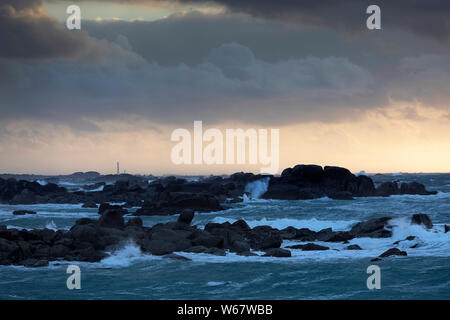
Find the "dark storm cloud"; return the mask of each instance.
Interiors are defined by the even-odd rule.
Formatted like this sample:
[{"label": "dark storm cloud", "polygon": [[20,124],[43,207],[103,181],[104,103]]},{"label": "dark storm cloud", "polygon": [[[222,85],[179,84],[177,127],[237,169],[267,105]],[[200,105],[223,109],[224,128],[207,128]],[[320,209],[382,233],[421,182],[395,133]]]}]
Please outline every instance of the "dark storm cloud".
[{"label": "dark storm cloud", "polygon": [[[316,121],[329,122],[358,120],[368,110],[388,106],[391,98],[434,104],[441,108],[449,108],[446,104],[450,95],[445,84],[450,82],[448,48],[437,41],[408,32],[385,30],[350,39],[328,27],[287,26],[276,21],[263,20],[240,14],[207,15],[195,13],[180,14],[154,22],[137,21],[133,22],[116,21],[104,22],[83,21],[88,45],[80,48],[99,48],[98,60],[92,60],[92,54],[80,53],[73,59],[51,59],[60,56],[74,57],[68,52],[60,52],[38,41],[43,53],[37,56],[21,38],[13,46],[24,58],[45,57],[46,61],[17,59],[20,55],[4,55],[0,60],[0,122],[7,123],[27,119],[64,124],[83,131],[98,131],[97,121],[126,121],[128,115],[164,124],[186,124],[198,119],[213,123],[238,120],[252,124],[277,125]],[[38,18],[47,17],[39,11],[40,2],[22,1],[23,15],[13,16],[16,20],[25,16],[29,28],[33,15],[26,12],[30,9]],[[56,43],[60,38],[39,28],[33,39],[48,38]],[[81,33],[64,31],[53,21],[53,26],[69,37],[67,41],[79,42]],[[34,34],[27,28],[27,35]]]},{"label": "dark storm cloud", "polygon": [[101,46],[88,36],[86,32],[80,31],[72,32],[66,29],[53,18],[42,11],[42,3],[38,0],[3,0],[0,4],[0,44],[0,57],[7,58],[27,59],[42,58],[58,58],[75,57],[81,54],[89,54],[98,55],[102,50]]},{"label": "dark storm cloud", "polygon": [[[214,2],[225,6],[233,11],[244,12],[256,16],[272,19],[284,20],[295,23],[304,23],[318,25],[324,25],[328,27],[341,29],[353,33],[364,32],[366,15],[366,9],[369,5],[376,4],[382,9],[382,27],[386,28],[393,27],[409,30],[419,33],[441,38],[448,38],[450,29],[450,23],[448,18],[450,14],[450,2],[439,0],[381,0],[376,1],[368,0],[349,0],[345,1],[327,0],[316,1],[306,0],[214,0]],[[181,0],[181,2],[192,3],[209,3],[205,0]]]},{"label": "dark storm cloud", "polygon": [[350,33],[359,33],[367,31],[365,25],[367,17],[366,10],[369,5],[376,4],[382,9],[382,28],[398,28],[438,38],[444,38],[448,39],[450,30],[450,23],[448,18],[450,14],[450,2],[439,0],[348,0],[344,1],[334,0],[322,0],[318,1],[306,0],[102,0],[100,1],[130,4],[174,3],[191,4],[216,4],[224,6],[233,12],[240,12],[267,19],[272,19],[296,24],[325,26]]}]

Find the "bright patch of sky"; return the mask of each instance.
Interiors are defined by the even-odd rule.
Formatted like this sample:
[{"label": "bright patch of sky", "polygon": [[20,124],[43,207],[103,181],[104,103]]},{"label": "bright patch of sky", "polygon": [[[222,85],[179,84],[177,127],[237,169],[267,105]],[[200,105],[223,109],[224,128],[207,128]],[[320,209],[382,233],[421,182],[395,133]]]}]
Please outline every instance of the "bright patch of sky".
[{"label": "bright patch of sky", "polygon": [[138,20],[153,21],[162,19],[175,13],[186,13],[192,11],[200,11],[206,13],[217,13],[224,9],[220,7],[211,7],[211,5],[204,5],[200,4],[194,5],[168,4],[163,2],[159,4],[135,5],[94,1],[84,1],[75,3],[72,1],[50,1],[42,3],[44,10],[61,22],[66,20],[68,16],[66,12],[67,7],[76,3],[81,9],[82,19],[91,20],[115,20],[119,19],[129,21]]}]

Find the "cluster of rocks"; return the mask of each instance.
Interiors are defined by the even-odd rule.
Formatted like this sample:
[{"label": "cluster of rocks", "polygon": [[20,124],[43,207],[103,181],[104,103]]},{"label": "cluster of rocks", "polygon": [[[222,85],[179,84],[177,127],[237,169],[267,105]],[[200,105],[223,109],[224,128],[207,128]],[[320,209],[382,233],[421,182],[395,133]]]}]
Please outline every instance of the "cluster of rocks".
[{"label": "cluster of rocks", "polygon": [[267,191],[262,198],[271,199],[293,200],[304,199],[312,199],[327,196],[333,199],[344,200],[350,200],[354,197],[385,196],[404,194],[414,194],[425,195],[436,194],[436,191],[427,191],[424,185],[416,182],[404,183],[399,187],[397,182],[384,182],[376,188],[373,181],[370,177],[363,175],[356,176],[345,168],[333,166],[326,166],[323,168],[317,165],[298,165],[292,168],[288,168],[283,171],[280,177],[272,177]]},{"label": "cluster of rocks", "polygon": [[[145,227],[140,217],[132,217],[125,223],[124,215],[128,212],[119,206],[104,204],[99,208],[99,219],[82,218],[78,220],[70,230],[21,230],[0,225],[0,265],[23,265],[29,267],[45,266],[51,261],[59,260],[97,262],[107,256],[107,252],[117,250],[130,241],[136,243],[144,253],[186,260],[189,258],[174,254],[174,252],[185,252],[202,253],[225,256],[227,251],[246,256],[256,255],[263,251],[263,256],[290,257],[292,252],[287,249],[316,250],[326,250],[330,248],[312,243],[286,248],[280,248],[284,240],[339,242],[347,243],[351,239],[361,237],[384,238],[392,235],[389,217],[373,219],[357,223],[348,231],[334,231],[330,228],[316,232],[305,228],[301,229],[290,227],[280,230],[267,226],[258,226],[251,229],[243,219],[232,223],[208,223],[201,229],[191,224],[194,215],[193,211],[180,213],[177,221],[157,224],[151,227]],[[431,221],[425,214],[412,217],[412,222],[422,224],[427,228]],[[360,250],[359,245],[345,247],[349,250]]]},{"label": "cluster of rocks", "polygon": [[107,185],[100,182],[90,189],[95,190],[102,186],[102,190],[86,192],[82,191],[70,192],[66,189],[50,182],[43,186],[36,182],[20,181],[11,178],[6,180],[0,178],[0,202],[13,204],[58,203],[67,203],[71,204],[84,203],[83,207],[96,208],[98,203],[111,202],[125,202],[127,207],[142,207],[137,211],[137,215],[159,215],[178,214],[188,209],[200,212],[206,212],[217,211],[225,209],[224,203],[240,201],[249,183],[265,178],[269,180],[267,190],[261,198],[288,200],[312,199],[327,196],[333,199],[351,200],[355,197],[382,196],[401,194],[412,194],[429,195],[437,192],[426,190],[424,185],[416,182],[404,183],[398,186],[397,182],[384,182],[376,188],[372,178],[363,175],[355,176],[347,169],[339,167],[310,165],[299,165],[283,170],[281,176],[263,175],[255,175],[251,173],[236,173],[226,177],[216,176],[207,177],[197,181],[190,181],[172,176],[155,179],[151,182],[136,178],[116,181],[115,184]]}]

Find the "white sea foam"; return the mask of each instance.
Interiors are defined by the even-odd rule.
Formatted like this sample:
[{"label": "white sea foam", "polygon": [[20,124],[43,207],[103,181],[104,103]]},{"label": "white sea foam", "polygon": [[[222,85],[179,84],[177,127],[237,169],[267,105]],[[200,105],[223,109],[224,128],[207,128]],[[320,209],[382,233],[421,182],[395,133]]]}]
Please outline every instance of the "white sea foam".
[{"label": "white sea foam", "polygon": [[134,261],[142,259],[144,256],[141,251],[139,247],[134,242],[130,241],[123,248],[111,253],[109,257],[105,258],[100,262],[102,266],[111,267],[126,267],[132,264]]},{"label": "white sea foam", "polygon": [[44,180],[39,180],[41,179],[34,181],[36,182],[43,186],[48,184],[48,182]]},{"label": "white sea foam", "polygon": [[86,192],[92,192],[103,191],[104,187],[104,185],[101,185],[100,187],[90,190],[83,190]]},{"label": "white sea foam", "polygon": [[249,197],[247,197],[244,193],[244,201],[247,201],[253,199],[258,199],[267,191],[269,183],[270,178],[266,177],[268,178],[265,178],[248,183],[245,188],[245,192],[249,193]]},{"label": "white sea foam", "polygon": [[53,220],[52,220],[46,224],[45,228],[50,229],[56,231],[59,229],[57,227]]}]

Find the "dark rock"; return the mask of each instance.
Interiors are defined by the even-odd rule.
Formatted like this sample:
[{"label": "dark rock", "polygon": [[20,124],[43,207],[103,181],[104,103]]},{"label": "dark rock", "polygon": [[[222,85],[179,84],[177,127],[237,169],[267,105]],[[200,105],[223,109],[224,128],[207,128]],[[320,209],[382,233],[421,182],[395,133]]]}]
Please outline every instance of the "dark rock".
[{"label": "dark rock", "polygon": [[35,259],[32,258],[24,260],[21,263],[23,266],[32,268],[37,267],[41,267],[48,266],[49,262],[47,260],[39,259]]},{"label": "dark rock", "polygon": [[398,186],[399,185],[395,182],[385,182],[381,184],[376,190],[377,195],[382,196],[386,196],[395,195],[400,193]]},{"label": "dark rock", "polygon": [[450,231],[450,226],[446,225],[444,225],[444,233],[446,233]]},{"label": "dark rock", "polygon": [[190,209],[185,209],[183,211],[178,218],[177,222],[183,224],[185,224],[190,225],[192,220],[193,220],[194,216],[194,211]]},{"label": "dark rock", "polygon": [[350,245],[345,248],[347,250],[362,250],[362,249],[359,245],[353,244],[355,245]]},{"label": "dark rock", "polygon": [[268,199],[291,200],[297,200],[299,197],[299,188],[296,186],[290,184],[284,183],[285,184],[279,183],[276,184],[269,184],[268,190],[262,195],[263,200],[264,199]]},{"label": "dark rock", "polygon": [[97,231],[93,226],[89,225],[76,225],[71,228],[69,233],[71,237],[75,240],[79,242],[96,243],[99,241],[99,237]]},{"label": "dark rock", "polygon": [[431,220],[428,215],[424,214],[415,214],[412,216],[411,223],[412,224],[423,225],[427,228],[429,229],[433,227],[433,224]]},{"label": "dark rock", "polygon": [[131,226],[136,227],[141,227],[143,226],[143,222],[141,218],[137,217],[135,217],[128,220],[125,226],[127,227]]},{"label": "dark rock", "polygon": [[257,250],[265,250],[271,248],[279,248],[282,243],[282,239],[279,230],[272,228],[269,226],[258,226],[254,228],[249,232],[248,231],[247,237],[250,241],[250,245],[252,249]]},{"label": "dark rock", "polygon": [[329,238],[324,241],[329,242],[343,242],[345,243],[354,238],[354,235],[349,232],[343,231],[339,231],[341,232],[334,232]]},{"label": "dark rock", "polygon": [[185,261],[192,261],[192,259],[188,258],[187,257],[176,254],[166,254],[168,255],[164,255],[163,258],[170,259]]},{"label": "dark rock", "polygon": [[192,240],[192,245],[195,246],[204,246],[208,248],[222,248],[224,243],[224,239],[221,237],[213,235],[208,235],[204,233]]},{"label": "dark rock", "polygon": [[75,221],[77,222],[74,222],[78,225],[83,225],[92,224],[96,223],[96,220],[95,220],[88,218],[81,218]]},{"label": "dark rock", "polygon": [[65,257],[70,251],[70,248],[66,247],[67,246],[60,244],[59,244],[52,246],[50,249],[49,255],[52,257],[57,258]]},{"label": "dark rock", "polygon": [[383,258],[388,257],[393,255],[400,256],[407,256],[407,253],[404,251],[402,251],[397,248],[391,248],[380,255],[379,257]]},{"label": "dark rock", "polygon": [[329,247],[318,245],[313,243],[309,243],[305,245],[303,245],[302,250],[303,251],[314,251],[329,250]]},{"label": "dark rock", "polygon": [[305,245],[297,244],[299,245],[286,246],[286,248],[291,249],[299,249],[301,250],[304,246]]},{"label": "dark rock", "polygon": [[96,202],[94,201],[88,201],[90,202],[85,202],[82,206],[82,208],[96,208],[98,207]]},{"label": "dark rock", "polygon": [[428,195],[437,194],[437,192],[435,191],[427,191],[424,185],[420,183],[416,182],[412,182],[410,183],[403,183],[401,184],[400,193],[403,194],[411,194],[424,195]]},{"label": "dark rock", "polygon": [[334,200],[354,200],[354,199],[351,192],[347,191],[341,191],[339,192],[331,193],[327,194],[328,197]]},{"label": "dark rock", "polygon": [[199,246],[194,246],[189,248],[185,250],[184,251],[184,252],[197,253],[205,253],[210,249],[206,247],[201,245],[197,245]]},{"label": "dark rock", "polygon": [[370,220],[357,223],[349,232],[356,237],[384,238],[391,237],[393,232],[385,229],[391,219],[390,217],[385,217],[381,218],[370,219]]},{"label": "dark rock", "polygon": [[250,248],[250,244],[246,241],[242,241],[236,240],[237,241],[233,241],[230,247],[230,251],[238,253],[243,252],[249,251],[251,247]]},{"label": "dark rock", "polygon": [[36,212],[35,211],[27,210],[17,210],[12,213],[15,215],[21,215],[32,214],[36,214]]},{"label": "dark rock", "polygon": [[101,203],[98,210],[98,214],[103,215],[103,213],[107,211],[108,210],[117,211],[115,212],[122,214],[120,215],[124,215],[128,214],[128,211],[120,206],[118,205],[111,205],[108,203]]},{"label": "dark rock", "polygon": [[271,248],[266,250],[265,249],[265,254],[262,256],[267,257],[291,257],[291,252],[288,250],[280,248]]},{"label": "dark rock", "polygon": [[327,229],[323,229],[316,233],[316,239],[320,241],[325,241],[329,239],[335,235],[335,234],[332,229],[333,228],[325,228]]},{"label": "dark rock", "polygon": [[231,224],[231,227],[236,230],[236,229],[246,233],[247,231],[248,233],[251,229],[248,225],[244,220],[240,219]]},{"label": "dark rock", "polygon": [[245,251],[237,253],[237,255],[244,256],[257,256],[259,255],[255,253],[250,251]]},{"label": "dark rock", "polygon": [[380,258],[374,258],[369,261],[373,262],[382,261],[382,259]]},{"label": "dark rock", "polygon": [[106,209],[102,214],[98,222],[100,226],[116,228],[123,228],[124,226],[123,209]]},{"label": "dark rock", "polygon": [[345,168],[333,166],[325,166],[323,173],[323,184],[326,189],[331,191],[338,192],[346,190],[346,187],[353,176],[349,170]]}]

